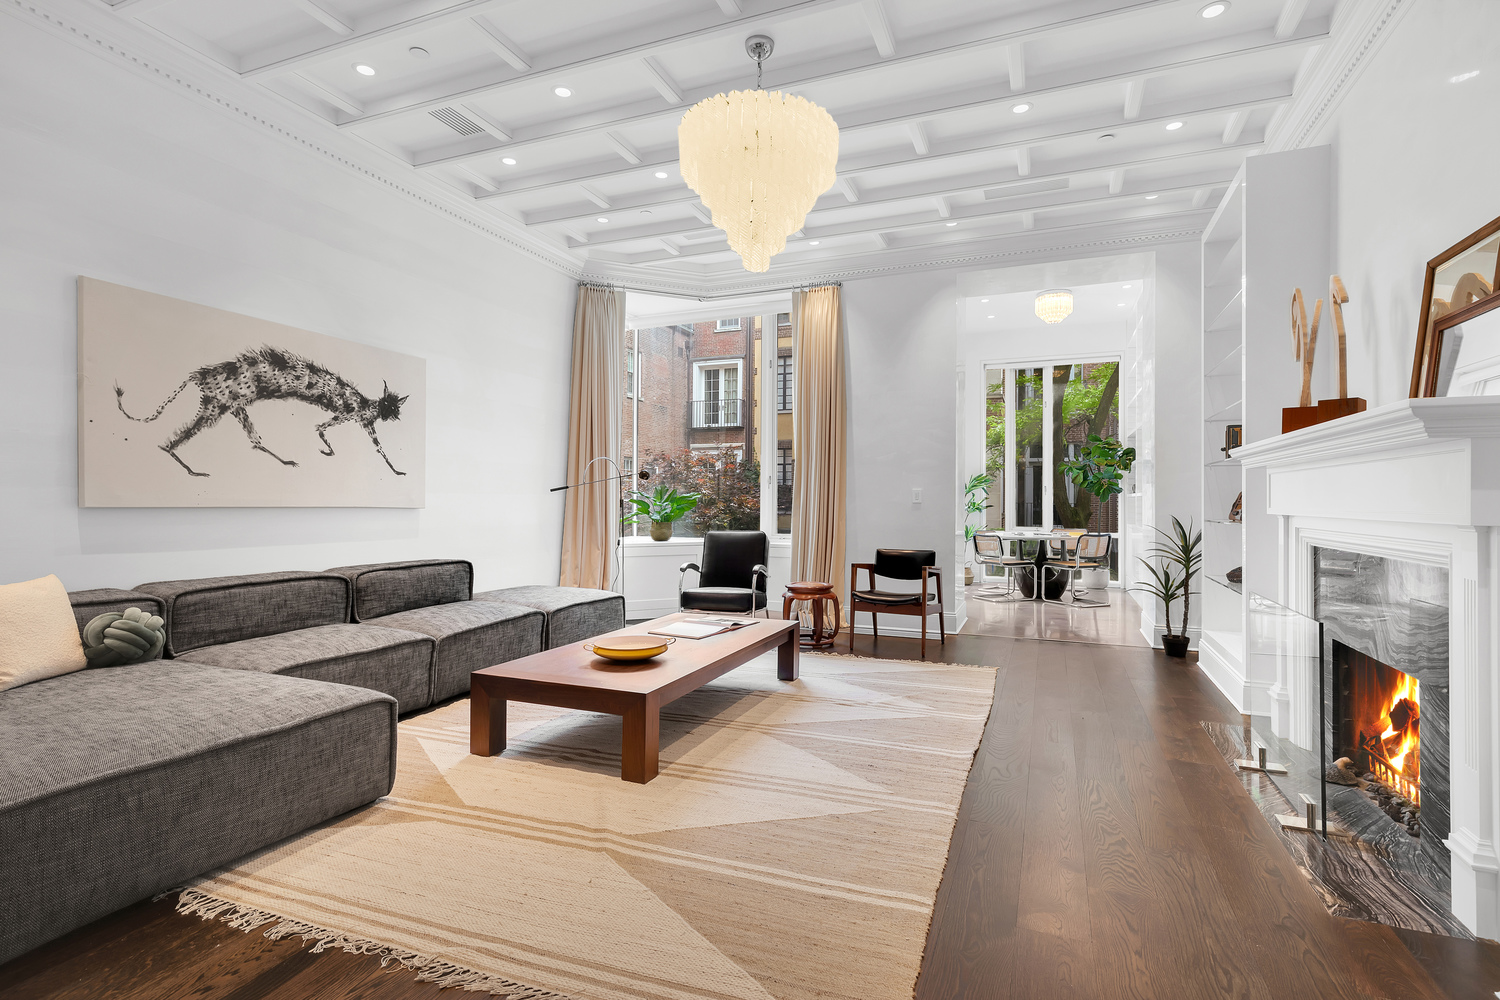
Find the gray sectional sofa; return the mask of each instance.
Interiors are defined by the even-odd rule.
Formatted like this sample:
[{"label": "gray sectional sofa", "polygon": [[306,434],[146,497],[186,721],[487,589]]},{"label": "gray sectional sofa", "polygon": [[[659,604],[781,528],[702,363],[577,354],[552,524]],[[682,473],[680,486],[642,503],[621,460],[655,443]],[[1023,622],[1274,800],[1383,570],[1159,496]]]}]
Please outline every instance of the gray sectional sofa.
[{"label": "gray sectional sofa", "polygon": [[471,564],[460,560],[426,560],[298,572],[148,583],[131,590],[95,590],[70,593],[79,629],[98,614],[136,606],[164,617],[167,659],[118,667],[88,669],[0,692],[0,843],[7,846],[7,864],[0,867],[0,963],[134,901],[153,895],[381,797],[389,791],[395,776],[397,716],[468,691],[470,671],[623,626],[621,595],[573,588],[525,587],[473,595]]}]

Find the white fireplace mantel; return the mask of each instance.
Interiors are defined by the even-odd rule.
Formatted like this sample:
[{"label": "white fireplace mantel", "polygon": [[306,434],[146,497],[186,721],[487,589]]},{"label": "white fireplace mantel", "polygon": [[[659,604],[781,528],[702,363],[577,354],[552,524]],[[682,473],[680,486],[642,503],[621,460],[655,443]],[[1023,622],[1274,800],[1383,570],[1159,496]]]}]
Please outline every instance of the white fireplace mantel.
[{"label": "white fireplace mantel", "polygon": [[[1278,569],[1274,599],[1307,616],[1313,615],[1313,550],[1323,546],[1445,567],[1449,582],[1449,680],[1452,823],[1448,844],[1452,859],[1453,911],[1475,934],[1500,939],[1500,861],[1494,848],[1500,823],[1500,683],[1496,642],[1500,633],[1500,475],[1500,396],[1406,400],[1287,434],[1247,444],[1233,453],[1248,469],[1265,469],[1267,512],[1277,519]],[[1274,732],[1304,745],[1315,745],[1316,677],[1305,673],[1268,678]]]}]

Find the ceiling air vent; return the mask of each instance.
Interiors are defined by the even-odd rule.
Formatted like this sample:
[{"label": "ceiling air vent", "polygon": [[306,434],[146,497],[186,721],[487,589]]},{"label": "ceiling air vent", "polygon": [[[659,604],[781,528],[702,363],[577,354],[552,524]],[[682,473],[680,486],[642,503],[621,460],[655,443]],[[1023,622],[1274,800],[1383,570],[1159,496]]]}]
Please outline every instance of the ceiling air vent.
[{"label": "ceiling air vent", "polygon": [[471,135],[484,131],[481,127],[472,120],[451,107],[442,107],[429,112],[431,116],[446,124],[462,135]]}]

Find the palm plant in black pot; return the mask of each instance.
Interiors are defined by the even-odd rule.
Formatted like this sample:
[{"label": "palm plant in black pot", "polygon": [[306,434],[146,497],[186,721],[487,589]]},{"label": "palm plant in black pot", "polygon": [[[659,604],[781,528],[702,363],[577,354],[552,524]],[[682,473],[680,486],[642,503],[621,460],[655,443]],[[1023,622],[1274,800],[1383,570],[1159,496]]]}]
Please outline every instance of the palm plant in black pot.
[{"label": "palm plant in black pot", "polygon": [[[1163,647],[1168,656],[1185,657],[1189,641],[1187,633],[1193,582],[1201,567],[1202,530],[1194,530],[1191,520],[1186,526],[1174,515],[1171,532],[1156,528],[1161,540],[1148,552],[1152,559],[1140,558],[1147,571],[1147,579],[1132,588],[1152,595],[1163,603],[1163,621],[1166,630],[1162,637]],[[1181,632],[1173,631],[1172,605],[1180,598],[1182,603]]]}]

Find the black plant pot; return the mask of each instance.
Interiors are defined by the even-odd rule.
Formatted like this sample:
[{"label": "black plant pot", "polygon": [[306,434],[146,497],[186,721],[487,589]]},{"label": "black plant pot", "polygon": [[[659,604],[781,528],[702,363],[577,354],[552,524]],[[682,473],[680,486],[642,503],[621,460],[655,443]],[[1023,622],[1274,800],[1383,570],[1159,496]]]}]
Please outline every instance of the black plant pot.
[{"label": "black plant pot", "polygon": [[1162,641],[1165,652],[1169,657],[1185,658],[1188,650],[1189,640],[1186,635],[1162,635]]}]

